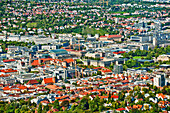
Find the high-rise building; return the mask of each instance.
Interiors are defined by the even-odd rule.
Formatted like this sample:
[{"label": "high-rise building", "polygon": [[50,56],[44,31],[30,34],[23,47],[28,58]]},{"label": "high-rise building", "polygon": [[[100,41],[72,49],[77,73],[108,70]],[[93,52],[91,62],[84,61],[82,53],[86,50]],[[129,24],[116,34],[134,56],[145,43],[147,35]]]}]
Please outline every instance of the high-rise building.
[{"label": "high-rise building", "polygon": [[155,38],[153,38],[153,46],[156,46],[157,44],[157,39]]},{"label": "high-rise building", "polygon": [[117,64],[119,65],[114,65],[114,73],[117,74],[123,73],[123,65],[121,64]]},{"label": "high-rise building", "polygon": [[141,47],[140,45],[140,50],[147,50],[148,52],[148,45],[142,45]]},{"label": "high-rise building", "polygon": [[165,75],[163,74],[161,75],[156,75],[156,77],[154,77],[154,86],[161,87],[165,86]]}]

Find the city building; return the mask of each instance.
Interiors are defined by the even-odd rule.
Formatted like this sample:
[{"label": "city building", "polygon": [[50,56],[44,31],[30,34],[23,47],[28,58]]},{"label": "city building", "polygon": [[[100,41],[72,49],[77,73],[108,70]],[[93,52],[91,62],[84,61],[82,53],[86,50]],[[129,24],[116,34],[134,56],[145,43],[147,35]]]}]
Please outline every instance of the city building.
[{"label": "city building", "polygon": [[114,73],[117,74],[123,73],[123,65],[121,64],[117,64],[119,65],[114,65]]},{"label": "city building", "polygon": [[148,47],[149,49],[148,45],[141,45],[140,48],[140,50],[144,50],[148,51],[149,50]]},{"label": "city building", "polygon": [[154,86],[161,87],[165,86],[165,75],[163,74],[161,75],[156,75],[156,77],[154,77]]}]

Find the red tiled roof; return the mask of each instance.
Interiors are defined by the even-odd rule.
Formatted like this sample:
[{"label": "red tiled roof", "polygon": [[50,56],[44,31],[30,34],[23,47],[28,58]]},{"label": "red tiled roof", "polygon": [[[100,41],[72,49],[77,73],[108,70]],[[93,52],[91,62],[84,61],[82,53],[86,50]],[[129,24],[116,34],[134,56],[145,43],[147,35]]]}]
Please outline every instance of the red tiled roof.
[{"label": "red tiled roof", "polygon": [[106,72],[112,72],[112,71],[108,69],[106,70],[100,70],[105,73]]},{"label": "red tiled roof", "polygon": [[7,77],[11,75],[9,74],[4,74],[6,75],[2,74],[1,73],[0,77]]},{"label": "red tiled roof", "polygon": [[124,108],[120,108],[116,109],[116,111],[124,111],[126,109]]},{"label": "red tiled roof", "polygon": [[97,68],[92,68],[95,69],[100,69],[104,67],[95,67]]},{"label": "red tiled roof", "polygon": [[17,72],[17,70],[9,69],[2,69],[4,70],[0,70],[0,72],[8,73],[11,72]]},{"label": "red tiled roof", "polygon": [[118,98],[120,97],[116,95],[112,95],[111,98]]},{"label": "red tiled roof", "polygon": [[37,84],[40,83],[36,80],[30,80],[26,83],[29,84]]},{"label": "red tiled roof", "polygon": [[32,65],[36,66],[40,65],[38,60],[34,60],[32,63]]},{"label": "red tiled roof", "polygon": [[44,62],[46,61],[50,61],[54,59],[51,58],[44,58],[40,59]]},{"label": "red tiled roof", "polygon": [[44,78],[44,83],[46,84],[50,83],[54,83],[56,82],[52,79],[54,78]]},{"label": "red tiled roof", "polygon": [[27,87],[25,86],[20,86],[17,88],[22,89],[27,89]]},{"label": "red tiled roof", "polygon": [[115,54],[121,54],[126,52],[124,51],[121,51],[117,52],[112,52]]},{"label": "red tiled roof", "polygon": [[121,38],[123,36],[121,35],[109,35],[108,38]]},{"label": "red tiled roof", "polygon": [[100,36],[100,38],[106,38],[108,36]]},{"label": "red tiled roof", "polygon": [[129,80],[124,80],[121,82],[125,83],[129,82]]},{"label": "red tiled roof", "polygon": [[48,104],[51,103],[46,100],[44,100],[39,103],[44,103]]},{"label": "red tiled roof", "polygon": [[137,109],[140,108],[141,110],[142,106],[143,105],[133,105],[133,109]]},{"label": "red tiled roof", "polygon": [[5,87],[4,86],[3,90],[10,90],[9,86]]},{"label": "red tiled roof", "polygon": [[64,100],[67,98],[69,98],[69,96],[67,95],[59,97],[55,97],[55,99],[61,100],[65,99]]},{"label": "red tiled roof", "polygon": [[51,89],[56,89],[59,88],[55,85],[47,85],[46,88]]},{"label": "red tiled roof", "polygon": [[16,60],[14,59],[11,59],[7,60],[3,60],[3,62],[12,62]]},{"label": "red tiled roof", "polygon": [[99,96],[101,99],[108,98],[108,96]]},{"label": "red tiled roof", "polygon": [[160,94],[159,92],[158,97],[162,97],[163,99],[168,97],[166,97],[166,96],[161,93]]},{"label": "red tiled roof", "polygon": [[142,79],[149,79],[149,77],[147,76],[143,77],[140,78]]},{"label": "red tiled roof", "polygon": [[66,59],[62,61],[66,61],[68,63],[74,62],[75,61],[71,58],[72,59]]}]

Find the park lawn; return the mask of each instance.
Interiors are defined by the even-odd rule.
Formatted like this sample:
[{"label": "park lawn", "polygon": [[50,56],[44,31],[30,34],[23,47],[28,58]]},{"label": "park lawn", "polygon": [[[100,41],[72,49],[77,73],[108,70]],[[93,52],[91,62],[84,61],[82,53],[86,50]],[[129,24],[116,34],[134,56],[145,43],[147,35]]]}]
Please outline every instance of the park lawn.
[{"label": "park lawn", "polygon": [[135,59],[141,59],[143,58],[141,57],[146,58],[146,56],[136,56],[132,58]]}]

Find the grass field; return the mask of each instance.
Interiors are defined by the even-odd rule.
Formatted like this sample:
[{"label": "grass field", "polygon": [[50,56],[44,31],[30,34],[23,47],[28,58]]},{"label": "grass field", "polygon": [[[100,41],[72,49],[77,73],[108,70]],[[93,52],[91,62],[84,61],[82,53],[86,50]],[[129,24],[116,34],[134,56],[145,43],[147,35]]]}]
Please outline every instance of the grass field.
[{"label": "grass field", "polygon": [[133,57],[133,59],[139,59],[146,58],[146,56],[137,56]]}]

